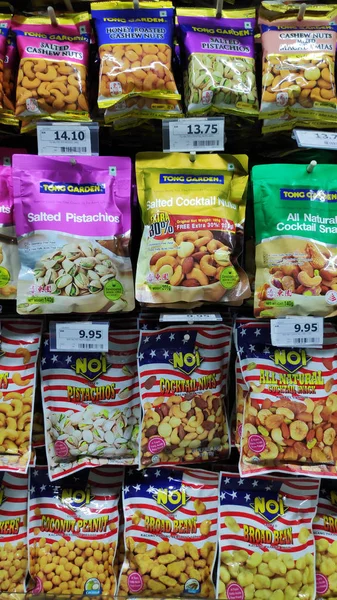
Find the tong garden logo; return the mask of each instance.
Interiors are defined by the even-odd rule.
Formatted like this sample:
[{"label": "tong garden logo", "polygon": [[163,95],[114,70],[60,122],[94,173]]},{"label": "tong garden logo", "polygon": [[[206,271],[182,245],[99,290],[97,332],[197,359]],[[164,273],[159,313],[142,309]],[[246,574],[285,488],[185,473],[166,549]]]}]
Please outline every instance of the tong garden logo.
[{"label": "tong garden logo", "polygon": [[90,381],[94,381],[103,374],[107,373],[108,367],[105,353],[101,355],[89,358],[85,357],[81,357],[77,358],[75,364],[70,366],[77,375],[81,375],[86,379]]},{"label": "tong garden logo", "polygon": [[63,489],[61,493],[60,498],[61,503],[68,507],[70,509],[75,512],[79,509],[85,506],[90,504],[95,497],[92,495],[90,486],[89,485],[84,489],[79,489],[67,488]]},{"label": "tong garden logo", "polygon": [[168,512],[172,513],[174,512],[183,506],[185,506],[190,499],[190,497],[186,494],[186,490],[183,486],[179,489],[175,488],[171,487],[157,490],[153,497],[156,501],[158,505],[163,506]]},{"label": "tong garden logo", "polygon": [[254,502],[250,505],[253,509],[255,513],[261,516],[270,524],[281,516],[285,514],[288,509],[285,505],[283,499],[279,494],[274,497],[269,497],[268,499],[264,497],[255,497]]},{"label": "tong garden logo", "polygon": [[189,376],[199,367],[203,361],[203,360],[196,346],[193,352],[174,352],[172,357],[169,361],[173,366],[177,370]]},{"label": "tong garden logo", "polygon": [[307,366],[311,359],[311,357],[307,355],[305,349],[296,350],[292,349],[289,350],[285,349],[275,349],[275,353],[269,357],[274,361],[276,366],[279,366],[289,373],[291,374],[295,373],[302,368]]}]

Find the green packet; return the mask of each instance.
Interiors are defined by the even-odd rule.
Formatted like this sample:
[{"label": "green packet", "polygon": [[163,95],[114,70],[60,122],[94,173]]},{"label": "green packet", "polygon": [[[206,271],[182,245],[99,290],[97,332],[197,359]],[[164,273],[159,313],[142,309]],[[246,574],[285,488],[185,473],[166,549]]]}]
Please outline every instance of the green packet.
[{"label": "green packet", "polygon": [[254,313],[256,317],[275,317],[289,315],[309,315],[329,317],[337,314],[337,171],[335,165],[318,164],[309,174],[306,165],[281,164],[255,166],[252,170],[254,201],[256,244],[256,280],[254,300]]}]

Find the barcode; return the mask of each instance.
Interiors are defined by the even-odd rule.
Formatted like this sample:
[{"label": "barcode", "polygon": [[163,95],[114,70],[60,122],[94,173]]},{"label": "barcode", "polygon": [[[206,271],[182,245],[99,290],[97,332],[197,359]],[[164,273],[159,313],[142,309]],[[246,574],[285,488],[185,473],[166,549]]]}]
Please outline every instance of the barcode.
[{"label": "barcode", "polygon": [[197,140],[192,142],[194,147],[201,146],[219,146],[219,140]]},{"label": "barcode", "polygon": [[307,338],[305,337],[303,338],[294,338],[294,341],[293,339],[294,344],[309,344],[307,343],[314,344],[319,344],[320,342],[320,338],[314,338],[316,337],[311,338]]},{"label": "barcode", "polygon": [[61,147],[61,152],[64,153],[86,153],[87,149],[85,146],[83,147]]},{"label": "barcode", "polygon": [[101,344],[80,343],[79,343],[78,346],[81,349],[92,349],[103,350],[103,345]]}]

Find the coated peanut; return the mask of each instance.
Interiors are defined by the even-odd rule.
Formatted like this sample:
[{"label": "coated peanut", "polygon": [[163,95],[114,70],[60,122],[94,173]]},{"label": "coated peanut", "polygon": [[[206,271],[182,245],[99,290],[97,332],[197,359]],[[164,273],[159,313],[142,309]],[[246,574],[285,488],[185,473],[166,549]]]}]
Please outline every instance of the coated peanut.
[{"label": "coated peanut", "polygon": [[9,594],[14,592],[19,594],[24,592],[24,582],[27,570],[27,548],[25,542],[20,542],[15,545],[7,542],[2,545],[0,549],[0,585],[1,597],[4,599],[8,597],[3,593],[5,592]]}]

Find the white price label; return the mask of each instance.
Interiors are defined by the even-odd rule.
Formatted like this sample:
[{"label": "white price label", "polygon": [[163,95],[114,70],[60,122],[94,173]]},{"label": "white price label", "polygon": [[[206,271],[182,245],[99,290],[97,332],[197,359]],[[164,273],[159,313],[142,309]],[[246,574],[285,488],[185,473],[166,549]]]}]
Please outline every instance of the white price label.
[{"label": "white price label", "polygon": [[173,152],[220,151],[224,150],[225,137],[224,134],[224,117],[211,117],[209,118],[196,118],[168,119],[163,121],[163,148],[164,152]]},{"label": "white price label", "polygon": [[90,128],[82,124],[66,123],[49,123],[47,124],[38,124],[37,128],[38,154],[44,156],[70,156],[79,155],[84,156],[92,154]]},{"label": "white price label", "polygon": [[271,340],[273,346],[284,347],[320,347],[323,345],[324,321],[321,317],[289,317],[271,320]]},{"label": "white price label", "polygon": [[162,313],[159,320],[161,322],[181,322],[185,323],[204,322],[222,322],[222,318],[220,313],[195,314],[181,313]]},{"label": "white price label", "polygon": [[337,150],[337,133],[331,132],[320,131],[310,130],[304,130],[294,129],[293,135],[297,143],[298,147],[314,148],[323,149]]},{"label": "white price label", "polygon": [[109,348],[109,322],[91,322],[87,321],[84,322],[55,323],[55,329],[56,337],[55,350],[60,351],[107,352]]}]

